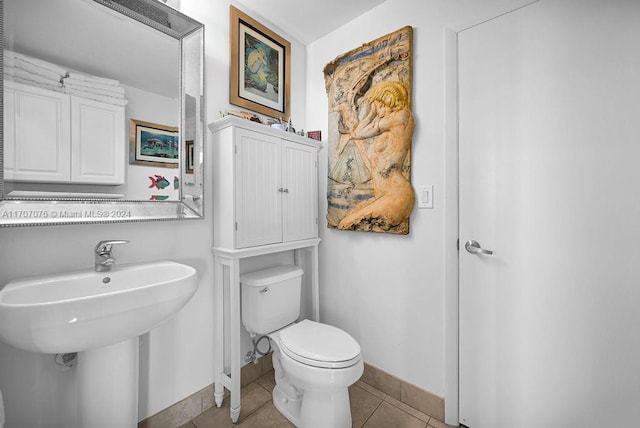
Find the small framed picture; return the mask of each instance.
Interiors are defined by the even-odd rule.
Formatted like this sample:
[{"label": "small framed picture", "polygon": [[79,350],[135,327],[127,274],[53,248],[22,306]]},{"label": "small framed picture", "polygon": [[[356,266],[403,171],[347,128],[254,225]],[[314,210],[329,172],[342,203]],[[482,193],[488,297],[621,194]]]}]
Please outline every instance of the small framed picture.
[{"label": "small framed picture", "polygon": [[309,131],[307,132],[307,136],[308,138],[316,140],[321,141],[321,131],[319,130],[315,131]]},{"label": "small framed picture", "polygon": [[185,143],[185,174],[193,174],[194,170],[194,140],[187,140]]},{"label": "small framed picture", "polygon": [[230,103],[271,117],[289,119],[290,109],[290,43],[280,36],[233,6],[230,6]]},{"label": "small framed picture", "polygon": [[177,127],[172,127],[154,123],[131,119],[130,124],[130,163],[133,164],[171,168],[179,168],[179,133]]}]

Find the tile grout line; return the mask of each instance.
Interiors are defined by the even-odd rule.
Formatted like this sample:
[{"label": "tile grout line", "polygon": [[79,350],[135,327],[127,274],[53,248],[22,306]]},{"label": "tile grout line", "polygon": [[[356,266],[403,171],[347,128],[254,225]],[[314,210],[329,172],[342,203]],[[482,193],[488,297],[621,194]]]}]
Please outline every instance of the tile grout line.
[{"label": "tile grout line", "polygon": [[428,427],[430,420],[434,417],[426,413],[422,412],[407,404],[399,400],[393,399],[396,401],[416,411],[421,413],[426,416],[427,416],[427,420],[425,421],[410,413],[401,407],[397,406],[394,402],[386,400],[389,396],[390,395],[386,395],[385,399],[383,401],[406,414],[420,421],[425,423],[427,427]]},{"label": "tile grout line", "polygon": [[269,393],[270,399],[271,400],[268,400],[253,411],[252,412],[245,415],[242,419],[242,420],[239,419],[237,423],[233,423],[234,427],[241,424],[244,421],[263,407],[272,401],[272,393],[255,380],[254,381],[245,386],[246,387],[251,384],[255,384],[263,390]]},{"label": "tile grout line", "polygon": [[232,425],[235,427],[240,426],[241,426],[243,422],[247,420],[250,416],[256,413],[264,407],[269,405],[272,401],[270,400],[268,400],[249,414],[246,415],[242,420],[238,420],[238,422]]},{"label": "tile grout line", "polygon": [[364,428],[367,423],[379,408],[385,400],[383,399],[382,399],[368,417],[367,417],[362,425],[362,428]]},{"label": "tile grout line", "polygon": [[[384,395],[383,401],[406,414],[426,424],[426,428],[430,428],[429,424],[431,419],[435,419],[433,416],[418,409],[408,404],[403,401],[392,396],[379,389],[375,386],[361,379],[358,381],[361,382]],[[427,417],[426,421],[410,413],[403,408],[398,406],[397,403],[401,404],[413,410],[422,414]],[[389,398],[394,401],[388,400]]]}]

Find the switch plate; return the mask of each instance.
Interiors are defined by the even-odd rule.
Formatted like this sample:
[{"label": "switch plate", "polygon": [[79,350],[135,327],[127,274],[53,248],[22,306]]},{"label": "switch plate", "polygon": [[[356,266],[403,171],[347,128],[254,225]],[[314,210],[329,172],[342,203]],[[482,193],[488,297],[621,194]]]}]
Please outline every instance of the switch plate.
[{"label": "switch plate", "polygon": [[418,207],[421,209],[433,209],[433,185],[420,185],[418,188]]}]

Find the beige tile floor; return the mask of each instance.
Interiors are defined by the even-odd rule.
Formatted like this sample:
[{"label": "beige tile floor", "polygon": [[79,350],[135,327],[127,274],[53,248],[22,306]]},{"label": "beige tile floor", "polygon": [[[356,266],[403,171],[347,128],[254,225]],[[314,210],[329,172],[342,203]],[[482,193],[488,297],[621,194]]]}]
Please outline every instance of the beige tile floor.
[{"label": "beige tile floor", "polygon": [[[353,428],[445,428],[447,425],[398,401],[363,382],[359,381],[349,388]],[[241,394],[241,411],[238,422],[235,426],[239,428],[286,428],[295,427],[286,418],[277,411],[272,402],[271,392],[275,384],[272,370],[243,388]],[[229,428],[234,427],[229,416],[229,399],[225,398],[223,406],[219,408],[215,407],[211,408],[179,428]]]}]

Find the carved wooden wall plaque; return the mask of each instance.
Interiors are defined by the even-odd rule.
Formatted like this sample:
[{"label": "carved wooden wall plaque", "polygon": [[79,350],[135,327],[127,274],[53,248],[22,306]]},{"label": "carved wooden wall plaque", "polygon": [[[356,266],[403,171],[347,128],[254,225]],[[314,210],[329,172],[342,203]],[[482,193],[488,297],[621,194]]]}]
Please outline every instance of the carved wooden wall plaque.
[{"label": "carved wooden wall plaque", "polygon": [[410,178],[412,137],[415,124],[411,108],[412,78],[412,28],[407,26],[339,56],[325,66],[324,73],[329,105],[329,124],[328,151],[329,161],[327,197],[328,201],[327,223],[329,228],[402,234],[409,234],[409,218],[414,206],[415,197]]}]

